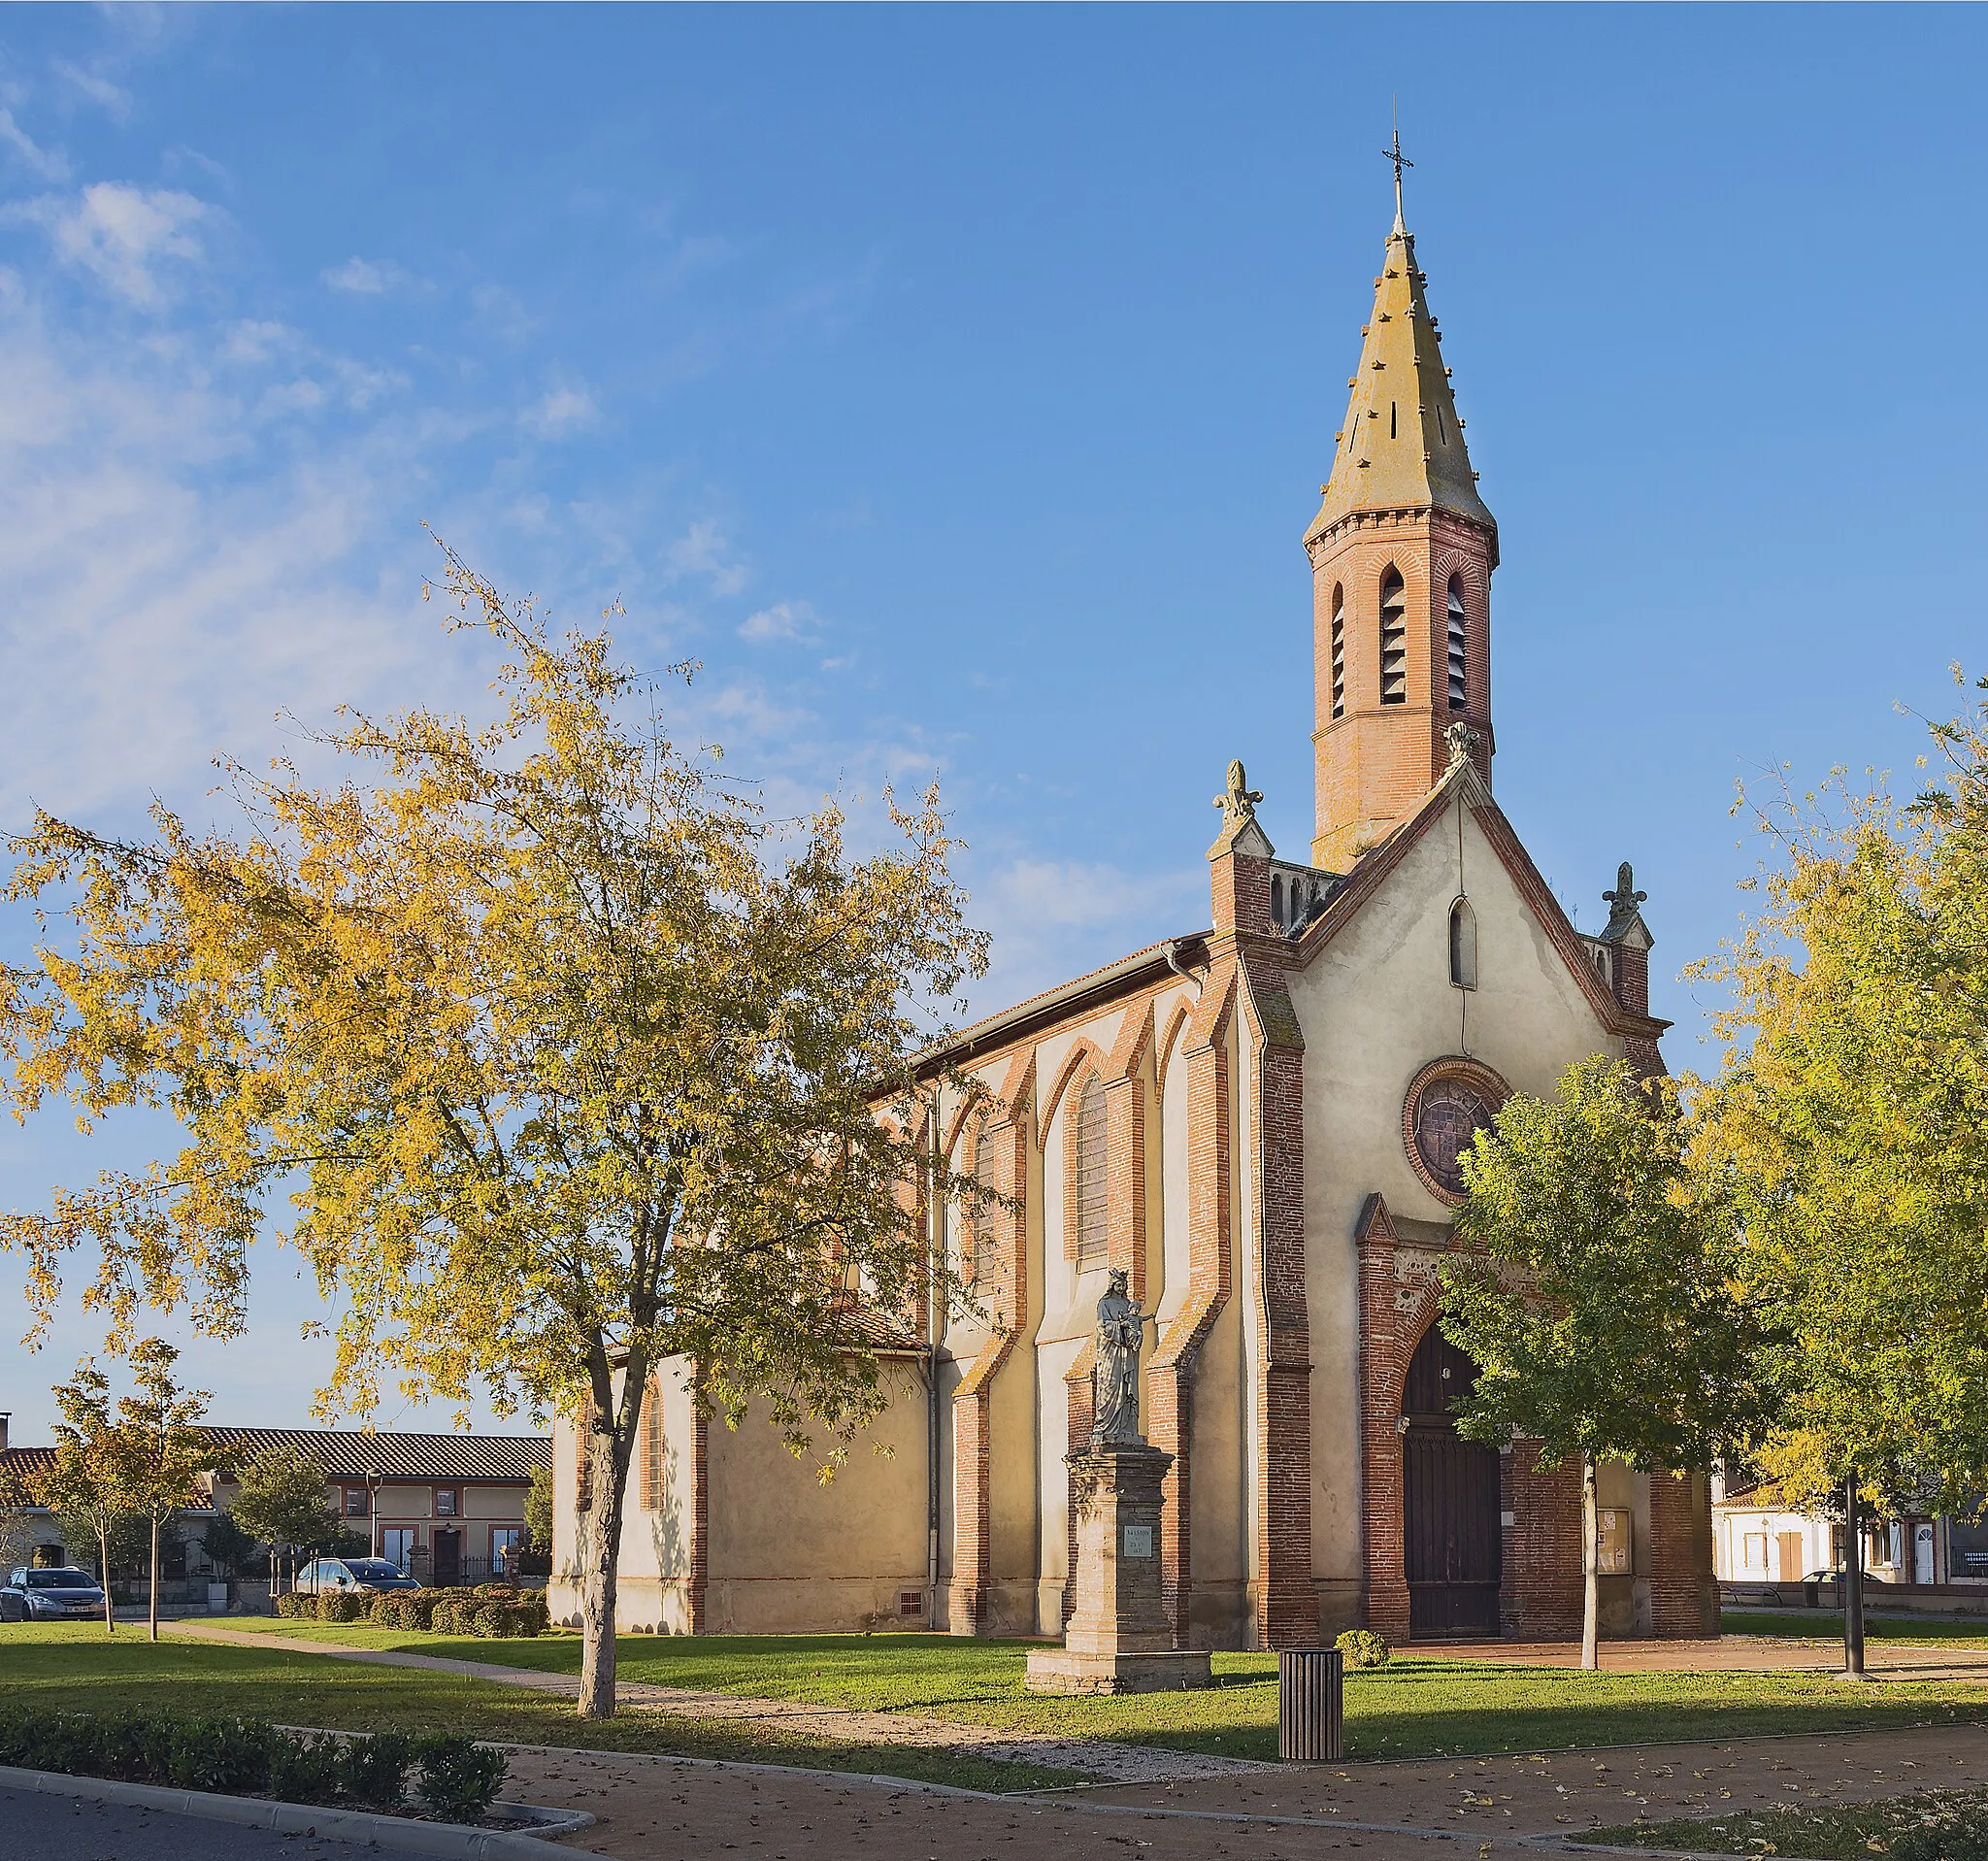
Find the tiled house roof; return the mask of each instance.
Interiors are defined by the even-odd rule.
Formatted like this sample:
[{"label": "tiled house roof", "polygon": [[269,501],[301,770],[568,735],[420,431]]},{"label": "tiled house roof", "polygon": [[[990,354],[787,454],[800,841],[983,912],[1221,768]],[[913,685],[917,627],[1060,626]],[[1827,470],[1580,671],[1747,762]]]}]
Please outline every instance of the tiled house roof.
[{"label": "tiled house roof", "polygon": [[[528,1482],[535,1469],[550,1466],[550,1443],[547,1438],[464,1434],[439,1435],[359,1431],[210,1426],[201,1431],[222,1451],[217,1457],[224,1473],[277,1446],[297,1446],[318,1462],[328,1479],[362,1479],[371,1470],[390,1480],[468,1482]],[[24,1496],[27,1483],[47,1471],[54,1460],[52,1446],[22,1446],[0,1451],[0,1495],[13,1489]]]},{"label": "tiled house roof", "polygon": [[438,1435],[333,1430],[211,1427],[203,1432],[229,1451],[222,1460],[224,1472],[276,1446],[297,1446],[319,1462],[328,1478],[361,1478],[371,1470],[389,1479],[528,1481],[535,1468],[550,1468],[550,1443],[547,1438],[462,1434]]}]

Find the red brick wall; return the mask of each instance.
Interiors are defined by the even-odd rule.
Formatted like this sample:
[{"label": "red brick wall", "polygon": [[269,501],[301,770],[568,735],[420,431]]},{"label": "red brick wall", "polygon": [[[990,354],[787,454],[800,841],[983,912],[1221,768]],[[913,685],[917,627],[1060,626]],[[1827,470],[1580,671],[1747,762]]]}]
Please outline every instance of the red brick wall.
[{"label": "red brick wall", "polygon": [[1713,1566],[1712,1527],[1708,1484],[1701,1475],[1677,1477],[1658,1473],[1650,1479],[1650,1593],[1652,1633],[1658,1637],[1701,1638],[1720,1633],[1718,1590]]},{"label": "red brick wall", "polygon": [[[1465,589],[1467,709],[1461,716],[1479,732],[1478,770],[1489,780],[1492,747],[1489,672],[1489,585],[1496,538],[1448,513],[1425,510],[1353,514],[1309,547],[1314,578],[1315,816],[1311,862],[1341,872],[1387,826],[1408,817],[1444,770],[1447,754],[1443,732],[1458,717],[1447,709],[1446,645],[1448,578],[1460,574]],[[1381,706],[1379,681],[1380,588],[1389,567],[1401,573],[1407,601],[1407,698],[1402,705]],[[1332,717],[1331,625],[1335,589],[1344,590],[1346,672],[1344,716]]]},{"label": "red brick wall", "polygon": [[1501,1612],[1506,1636],[1517,1639],[1578,1639],[1582,1627],[1584,1578],[1581,1548],[1581,1470],[1574,1462],[1561,1468],[1541,1467],[1534,1442],[1519,1440],[1502,1459],[1502,1502],[1515,1522],[1504,1528]]}]

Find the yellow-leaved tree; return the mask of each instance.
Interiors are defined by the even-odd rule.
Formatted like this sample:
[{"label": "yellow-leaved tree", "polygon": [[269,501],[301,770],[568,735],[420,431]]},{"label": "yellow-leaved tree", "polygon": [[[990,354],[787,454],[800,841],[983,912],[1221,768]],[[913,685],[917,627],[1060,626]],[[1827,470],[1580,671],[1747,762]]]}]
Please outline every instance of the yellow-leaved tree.
[{"label": "yellow-leaved tree", "polygon": [[1696,1148],[1736,1185],[1747,1281],[1789,1339],[1784,1417],[1757,1458],[1796,1504],[1855,1492],[1881,1505],[1957,1505],[1977,1496],[1988,1471],[1988,705],[1978,700],[1965,714],[1932,728],[1943,777],[1911,800],[1851,790],[1839,777],[1820,798],[1784,791],[1757,812],[1776,849],[1760,881],[1760,905],[1740,941],[1698,972],[1730,987],[1724,1068],[1696,1107]]},{"label": "yellow-leaved tree", "polygon": [[7,971],[0,1032],[17,1114],[63,1102],[89,1125],[122,1107],[164,1109],[184,1133],[177,1154],[57,1191],[47,1211],[6,1217],[0,1238],[26,1255],[30,1301],[46,1317],[75,1255],[95,1256],[83,1296],[125,1343],[140,1305],[184,1309],[213,1335],[243,1324],[249,1242],[286,1196],[288,1234],[341,1311],[331,1400],[368,1412],[390,1377],[404,1390],[465,1400],[477,1385],[539,1413],[580,1412],[592,1441],[576,1560],[583,1586],[582,1715],[613,1711],[615,1579],[627,1475],[650,1367],[665,1356],[694,1363],[706,1405],[735,1419],[753,1401],[797,1444],[818,1425],[845,1444],[882,1400],[858,1309],[898,1315],[959,1290],[926,1246],[920,1195],[977,1195],[922,1149],[911,1061],[986,950],[947,867],[952,846],[934,794],[891,814],[898,836],[884,851],[854,857],[833,805],[799,822],[771,823],[750,793],[676,748],[604,630],[554,638],[531,603],[511,604],[447,551],[440,591],[450,629],[487,629],[507,650],[496,719],[481,726],[421,709],[378,720],[348,712],[317,743],[365,773],[322,787],[282,762],[264,778],[228,766],[239,829],[197,833],[161,805],[145,839],[114,839],[43,814],[16,843],[12,897],[36,900],[45,929],[33,958]]}]

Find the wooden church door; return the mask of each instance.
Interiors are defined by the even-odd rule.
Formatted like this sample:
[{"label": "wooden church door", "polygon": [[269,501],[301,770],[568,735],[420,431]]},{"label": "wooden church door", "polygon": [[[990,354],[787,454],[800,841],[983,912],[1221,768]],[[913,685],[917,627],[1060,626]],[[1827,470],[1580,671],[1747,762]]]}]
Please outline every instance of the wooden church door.
[{"label": "wooden church door", "polygon": [[1453,1411],[1476,1378],[1476,1365],[1431,1325],[1411,1359],[1405,1385],[1403,1452],[1405,1574],[1410,1594],[1410,1634],[1416,1639],[1495,1635],[1500,1631],[1499,1594],[1502,1570],[1500,1457],[1495,1448],[1458,1438]]}]

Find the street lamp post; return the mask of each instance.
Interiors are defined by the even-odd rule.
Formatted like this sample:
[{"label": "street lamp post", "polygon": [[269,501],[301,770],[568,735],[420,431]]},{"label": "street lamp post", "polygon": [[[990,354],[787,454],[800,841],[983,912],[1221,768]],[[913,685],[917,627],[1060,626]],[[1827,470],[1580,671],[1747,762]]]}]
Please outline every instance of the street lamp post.
[{"label": "street lamp post", "polygon": [[378,1524],[378,1493],[382,1480],[381,1473],[376,1468],[368,1467],[364,1473],[368,1493],[369,1542],[369,1557],[377,1558],[380,1554]]}]

